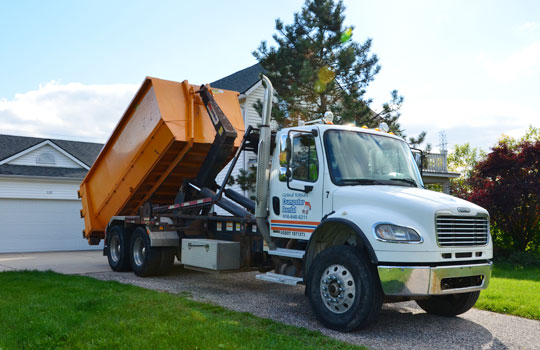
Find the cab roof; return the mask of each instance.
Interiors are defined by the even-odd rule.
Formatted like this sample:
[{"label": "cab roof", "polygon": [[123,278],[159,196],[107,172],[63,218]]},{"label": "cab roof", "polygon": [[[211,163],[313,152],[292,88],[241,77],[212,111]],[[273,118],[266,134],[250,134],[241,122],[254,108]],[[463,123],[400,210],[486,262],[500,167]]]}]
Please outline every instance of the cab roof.
[{"label": "cab roof", "polygon": [[384,136],[396,139],[401,141],[405,141],[402,137],[386,132],[373,129],[366,128],[349,125],[320,124],[311,124],[313,125],[308,125],[291,127],[285,128],[280,131],[295,130],[304,131],[308,132],[316,128],[322,133],[323,133],[329,130],[344,130],[370,134]]}]

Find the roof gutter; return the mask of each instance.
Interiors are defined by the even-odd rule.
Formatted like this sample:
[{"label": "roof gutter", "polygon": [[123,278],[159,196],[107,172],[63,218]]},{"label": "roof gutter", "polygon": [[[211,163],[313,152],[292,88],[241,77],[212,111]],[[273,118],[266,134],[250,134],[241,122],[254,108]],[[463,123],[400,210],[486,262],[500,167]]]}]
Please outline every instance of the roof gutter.
[{"label": "roof gutter", "polygon": [[0,178],[19,179],[25,179],[29,180],[40,179],[58,181],[66,181],[80,183],[83,179],[85,177],[75,178],[72,177],[44,176],[19,175],[1,174],[0,173]]}]

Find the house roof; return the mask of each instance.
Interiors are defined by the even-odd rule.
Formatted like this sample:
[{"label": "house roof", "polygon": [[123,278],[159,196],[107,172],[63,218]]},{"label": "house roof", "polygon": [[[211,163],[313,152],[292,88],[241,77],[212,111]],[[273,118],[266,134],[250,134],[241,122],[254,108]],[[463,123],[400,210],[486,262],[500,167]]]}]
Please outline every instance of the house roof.
[{"label": "house roof", "polygon": [[[0,161],[13,156],[48,140],[90,168],[104,145],[97,143],[52,139],[9,135],[0,135]],[[80,168],[67,168],[36,166],[2,164],[0,167],[0,175],[38,176],[76,178],[83,178],[87,170]]]},{"label": "house roof", "polygon": [[215,88],[237,91],[241,93],[245,93],[247,91],[261,79],[260,75],[265,72],[264,68],[258,63],[254,65],[239,71],[216,81],[211,83],[210,85]]},{"label": "house roof", "polygon": [[9,164],[0,165],[0,175],[32,176],[43,177],[56,177],[67,178],[82,179],[87,174],[87,169],[77,168],[46,167],[40,166],[12,165]]}]

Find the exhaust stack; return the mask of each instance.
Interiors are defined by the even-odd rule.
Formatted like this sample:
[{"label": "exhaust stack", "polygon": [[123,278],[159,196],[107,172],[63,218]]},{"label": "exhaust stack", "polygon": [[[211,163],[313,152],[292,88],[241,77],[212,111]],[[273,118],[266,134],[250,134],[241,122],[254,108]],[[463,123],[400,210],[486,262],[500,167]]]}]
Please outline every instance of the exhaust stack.
[{"label": "exhaust stack", "polygon": [[267,206],[268,202],[269,170],[271,139],[271,134],[270,125],[273,94],[273,87],[269,79],[263,75],[262,81],[265,88],[264,101],[262,113],[262,124],[260,127],[260,136],[258,148],[258,163],[256,181],[256,205],[255,214],[257,226],[263,238],[268,245],[270,250],[274,250],[276,247],[270,236],[268,221],[268,210]]}]

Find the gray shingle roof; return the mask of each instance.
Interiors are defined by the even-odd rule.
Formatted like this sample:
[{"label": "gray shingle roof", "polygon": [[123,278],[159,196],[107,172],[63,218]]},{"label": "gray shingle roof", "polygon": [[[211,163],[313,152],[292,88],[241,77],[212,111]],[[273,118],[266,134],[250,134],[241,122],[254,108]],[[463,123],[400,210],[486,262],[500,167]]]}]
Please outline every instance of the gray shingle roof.
[{"label": "gray shingle roof", "polygon": [[[89,167],[91,167],[102,148],[104,144],[85,142],[73,141],[44,138],[27,137],[10,135],[0,135],[0,161],[17,154],[29,148],[48,140],[50,141]],[[4,164],[0,166],[0,174],[5,175],[38,176],[75,178],[83,178],[87,171],[83,169],[62,168],[56,167],[29,166]]]},{"label": "gray shingle roof", "polygon": [[212,87],[229,90],[237,91],[241,93],[245,93],[248,90],[260,80],[260,74],[265,72],[263,67],[258,63],[257,64],[239,71],[228,76],[218,80],[210,84]]},{"label": "gray shingle roof", "polygon": [[82,179],[86,175],[87,171],[81,168],[72,168],[50,167],[36,166],[14,165],[5,164],[0,166],[0,175],[9,175],[28,176],[51,177],[58,177],[67,178]]}]

